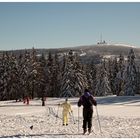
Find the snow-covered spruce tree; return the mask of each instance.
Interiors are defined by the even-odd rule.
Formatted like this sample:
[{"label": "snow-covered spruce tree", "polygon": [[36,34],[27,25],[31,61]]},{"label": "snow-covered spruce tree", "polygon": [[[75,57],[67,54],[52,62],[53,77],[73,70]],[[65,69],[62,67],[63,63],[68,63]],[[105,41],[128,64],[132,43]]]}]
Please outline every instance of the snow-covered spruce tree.
[{"label": "snow-covered spruce tree", "polygon": [[3,92],[1,94],[1,100],[9,100],[10,99],[10,95],[9,94],[10,92],[9,93],[10,90],[10,79],[11,81],[10,76],[10,67],[8,66],[10,66],[9,62],[10,64],[10,58],[7,52],[4,53],[3,64],[3,74],[2,78],[3,86]]},{"label": "snow-covered spruce tree", "polygon": [[36,51],[33,47],[30,55],[30,79],[29,77],[30,80],[31,94],[32,99],[37,96],[36,89],[36,85],[38,81],[37,82],[37,77],[38,71],[37,73],[38,65],[38,60],[36,55],[37,55]]},{"label": "snow-covered spruce tree", "polygon": [[60,97],[69,96],[78,96],[82,94],[84,90],[84,88],[88,85],[85,73],[82,69],[80,62],[78,60],[78,56],[74,54],[72,50],[68,53],[68,54],[66,58],[66,63],[65,68],[62,74],[61,91]]},{"label": "snow-covered spruce tree", "polygon": [[22,77],[21,82],[23,86],[23,96],[22,94],[23,98],[23,99],[27,97],[28,96],[29,98],[30,94],[28,88],[29,90],[29,83],[28,76],[30,72],[29,70],[30,60],[30,56],[29,51],[28,53],[26,49],[25,51],[22,58],[20,66],[21,68],[21,75],[22,73],[21,77],[21,79]]},{"label": "snow-covered spruce tree", "polygon": [[111,88],[111,90],[114,95],[118,94],[117,93],[117,87],[116,78],[118,71],[118,65],[117,58],[115,57],[112,62],[112,66],[111,69],[112,67],[111,73],[112,71],[112,76],[110,80],[111,84],[110,82]]},{"label": "snow-covered spruce tree", "polygon": [[58,55],[56,52],[54,58],[53,63],[52,78],[52,90],[53,96],[58,97],[59,97],[60,92],[61,80],[62,79],[61,75],[62,77],[61,73],[60,62],[58,56]]},{"label": "snow-covered spruce tree", "polygon": [[136,90],[136,94],[140,94],[140,66],[137,66],[137,81],[136,85],[137,83]]},{"label": "snow-covered spruce tree", "polygon": [[93,93],[93,81],[91,73],[92,73],[92,69],[91,69],[90,65],[86,64],[88,65],[85,65],[83,71],[84,69],[86,76],[88,85],[88,89],[92,92],[90,93]]},{"label": "snow-covered spruce tree", "polygon": [[97,74],[97,68],[95,64],[93,63],[92,62],[90,66],[91,68],[91,74],[93,82],[92,89],[93,94],[95,95],[95,90],[97,82],[97,76],[96,78]]},{"label": "snow-covered spruce tree", "polygon": [[125,67],[124,56],[121,54],[120,54],[118,62],[118,72],[116,76],[116,81],[115,79],[117,92],[116,94],[117,96],[121,96],[124,95],[124,90],[123,92],[124,88],[124,81],[123,76]]},{"label": "snow-covered spruce tree", "polygon": [[30,97],[31,97],[31,93],[32,87],[30,85],[32,84],[31,79],[31,70],[32,72],[31,67],[30,53],[25,50],[24,57],[23,55],[24,59],[24,63],[23,72],[22,78],[24,78],[22,80],[24,88],[24,91],[23,98]]},{"label": "snow-covered spruce tree", "polygon": [[61,69],[61,73],[62,72],[65,70],[66,62],[66,55],[64,54],[63,56],[62,65],[60,69]]},{"label": "snow-covered spruce tree", "polygon": [[134,96],[136,92],[136,78],[137,74],[135,60],[135,55],[133,49],[131,49],[128,56],[127,64],[125,68],[124,75],[124,95],[127,96]]},{"label": "snow-covered spruce tree", "polygon": [[[111,92],[113,88],[113,59],[111,58],[109,58],[107,62],[107,66],[108,78],[110,85],[110,90],[111,88]],[[114,92],[112,92],[112,93],[113,93]]]},{"label": "snow-covered spruce tree", "polygon": [[[21,98],[23,99],[26,93],[26,89],[27,77],[27,71],[26,58],[25,60],[26,56],[21,54],[17,57],[18,69],[17,67],[18,74],[17,72],[18,76],[18,83],[19,81],[18,86],[19,90],[20,88],[19,93]],[[28,52],[24,53],[27,54],[27,53]]]},{"label": "snow-covered spruce tree", "polygon": [[76,55],[75,60],[74,66],[75,72],[74,71],[75,81],[75,89],[76,93],[75,96],[77,96],[82,95],[85,88],[88,88],[88,84],[85,71],[84,72],[83,67],[81,63],[80,62],[78,55],[76,53],[75,57]]},{"label": "snow-covered spruce tree", "polygon": [[11,53],[12,54],[8,54],[6,51],[4,54],[3,52],[0,68],[1,78],[0,83],[1,97],[0,95],[1,99],[1,100],[5,100],[16,99],[18,95],[18,78],[17,73],[18,75],[17,68],[17,62],[15,56]]},{"label": "snow-covered spruce tree", "polygon": [[47,84],[46,75],[46,60],[44,55],[42,54],[40,58],[39,59],[37,71],[37,79],[36,88],[37,86],[36,91],[39,98],[41,97],[42,101],[42,106],[45,106],[45,97],[47,96],[46,93],[46,82]]},{"label": "snow-covered spruce tree", "polygon": [[95,92],[97,96],[103,96],[112,95],[112,92],[111,91],[109,82],[108,77],[107,71],[105,67],[105,61],[99,66],[98,67],[97,78],[97,82]]},{"label": "snow-covered spruce tree", "polygon": [[53,58],[51,52],[49,52],[47,60],[46,73],[47,82],[46,87],[47,96],[50,96],[48,97],[53,96],[54,92],[53,94],[53,79],[52,81],[53,75],[53,64],[54,66],[53,61],[54,63]]},{"label": "snow-covered spruce tree", "polygon": [[69,96],[74,96],[75,92],[74,88],[73,90],[74,84],[73,72],[74,66],[73,58],[72,58],[73,56],[74,58],[73,53],[74,52],[70,51],[67,56],[66,55],[63,64],[64,68],[63,66],[62,78],[61,85],[61,90],[60,97]]},{"label": "snow-covered spruce tree", "polygon": [[94,95],[95,93],[96,83],[97,81],[96,80],[96,76],[97,70],[96,72],[97,69],[95,63],[94,65],[94,61],[90,61],[92,62],[90,64],[86,66],[86,71],[85,69],[88,83],[88,88]]},{"label": "snow-covered spruce tree", "polygon": [[3,100],[4,96],[3,94],[4,90],[4,75],[5,67],[4,58],[4,54],[3,51],[0,57],[0,100]]},{"label": "snow-covered spruce tree", "polygon": [[9,84],[9,99],[15,99],[16,101],[21,98],[21,93],[19,92],[20,90],[19,86],[20,80],[19,76],[20,78],[18,64],[16,57],[16,55],[15,57],[12,53],[10,56],[9,54],[10,59],[9,66],[9,71],[10,69],[9,76],[10,79]]}]

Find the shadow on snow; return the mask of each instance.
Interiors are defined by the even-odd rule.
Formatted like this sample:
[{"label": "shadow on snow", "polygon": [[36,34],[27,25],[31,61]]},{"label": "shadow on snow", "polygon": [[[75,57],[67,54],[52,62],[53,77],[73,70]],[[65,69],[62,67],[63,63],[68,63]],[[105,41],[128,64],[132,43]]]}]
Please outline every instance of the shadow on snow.
[{"label": "shadow on snow", "polygon": [[20,134],[18,135],[4,136],[0,136],[0,138],[22,138],[29,137],[27,138],[34,137],[42,137],[49,136],[50,138],[50,135],[53,139],[54,138],[58,136],[63,136],[72,135],[70,136],[75,135],[80,135],[82,134],[74,133],[76,134],[72,133],[47,133],[43,134],[35,134],[21,135]]},{"label": "shadow on snow", "polygon": [[140,103],[140,96],[108,96],[104,97],[96,97],[97,103],[103,105],[115,104],[118,105],[116,104],[122,105],[126,105],[134,103]]}]

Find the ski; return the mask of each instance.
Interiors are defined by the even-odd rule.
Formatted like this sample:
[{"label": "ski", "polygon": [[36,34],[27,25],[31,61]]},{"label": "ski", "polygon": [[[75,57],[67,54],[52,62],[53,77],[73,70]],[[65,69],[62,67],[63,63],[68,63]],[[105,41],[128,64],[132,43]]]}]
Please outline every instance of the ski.
[{"label": "ski", "polygon": [[96,134],[93,129],[90,133],[87,134],[91,135],[92,133],[95,134]]}]

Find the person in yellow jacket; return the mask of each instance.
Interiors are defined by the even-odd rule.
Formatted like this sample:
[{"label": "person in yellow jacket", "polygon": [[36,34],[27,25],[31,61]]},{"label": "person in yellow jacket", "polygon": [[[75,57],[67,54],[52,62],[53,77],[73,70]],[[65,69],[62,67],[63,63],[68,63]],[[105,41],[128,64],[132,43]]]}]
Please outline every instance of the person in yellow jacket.
[{"label": "person in yellow jacket", "polygon": [[68,117],[69,113],[73,113],[72,112],[70,101],[69,103],[67,97],[65,101],[65,102],[61,104],[59,104],[62,108],[63,106],[63,113],[62,111],[63,117],[63,125],[68,125]]}]

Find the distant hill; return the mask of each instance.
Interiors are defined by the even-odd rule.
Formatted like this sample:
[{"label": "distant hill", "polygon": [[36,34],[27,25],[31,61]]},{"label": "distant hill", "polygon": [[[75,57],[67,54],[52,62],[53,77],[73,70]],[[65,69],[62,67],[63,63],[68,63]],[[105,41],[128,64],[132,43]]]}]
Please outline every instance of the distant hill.
[{"label": "distant hill", "polygon": [[87,53],[88,54],[93,54],[108,55],[120,55],[118,54],[128,55],[129,50],[132,48],[134,49],[134,52],[137,53],[135,54],[139,56],[140,54],[140,48],[135,48],[131,46],[127,45],[119,44],[121,45],[117,44],[111,44],[113,45],[109,44],[98,44],[98,45],[82,46],[75,47],[75,49],[77,49],[82,50],[82,51]]},{"label": "distant hill", "polygon": [[96,55],[98,58],[99,56],[104,58],[117,57],[121,54],[124,55],[124,56],[126,59],[131,48],[132,49],[133,49],[135,53],[136,57],[136,62],[139,63],[140,57],[140,48],[137,48],[129,45],[121,44],[98,44],[96,45],[87,45],[89,46],[85,45],[83,46],[73,47],[72,49],[80,53],[78,54],[84,59],[86,59],[90,61],[91,58],[96,59]]},{"label": "distant hill", "polygon": [[[90,60],[94,58],[95,59],[99,57],[112,57],[119,56],[121,54],[127,57],[129,52],[132,47],[135,53],[137,61],[138,60],[140,59],[140,48],[137,48],[129,45],[121,44],[98,44],[96,45],[87,45],[72,47],[66,48],[62,48],[46,49],[39,49],[35,48],[38,56],[39,55],[42,54],[42,53],[47,56],[50,51],[53,54],[58,53],[60,57],[69,52],[69,50],[73,50],[76,53],[82,58],[80,59],[86,59],[86,61]],[[25,50],[15,50],[11,51],[7,51],[10,53],[12,52],[17,55],[18,55],[25,52]],[[26,49],[27,51],[31,51],[31,49]]]}]

